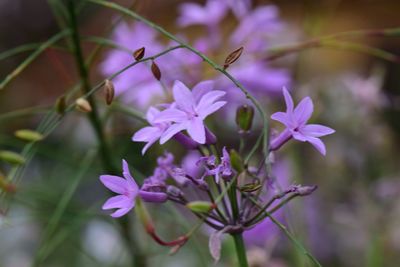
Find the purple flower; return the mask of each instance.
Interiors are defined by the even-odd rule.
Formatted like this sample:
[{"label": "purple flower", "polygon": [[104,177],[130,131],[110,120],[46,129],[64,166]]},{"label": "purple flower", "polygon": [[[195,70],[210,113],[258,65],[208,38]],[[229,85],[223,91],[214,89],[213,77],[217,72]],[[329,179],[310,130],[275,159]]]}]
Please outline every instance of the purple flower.
[{"label": "purple flower", "polygon": [[292,137],[297,140],[304,142],[306,141],[312,144],[321,154],[326,155],[326,149],[324,143],[317,137],[319,137],[331,134],[335,132],[333,129],[319,124],[306,124],[313,112],[313,104],[310,97],[304,97],[295,109],[294,107],[294,103],[289,93],[286,88],[283,88],[283,92],[287,108],[286,112],[277,112],[272,114],[271,118],[284,124],[286,128],[282,133],[271,142],[270,150],[276,150]]},{"label": "purple flower", "polygon": [[154,121],[156,117],[160,112],[159,110],[153,107],[150,107],[147,112],[146,117],[147,120],[151,126],[148,126],[141,129],[134,134],[132,138],[132,141],[137,142],[145,142],[147,143],[142,150],[142,155],[146,152],[148,148],[158,140],[169,126],[169,123],[165,122],[157,123]]},{"label": "purple flower", "polygon": [[205,176],[209,175],[214,177],[216,183],[219,183],[219,181],[221,177],[225,178],[229,178],[231,177],[233,173],[230,161],[230,157],[228,152],[227,151],[225,146],[223,149],[223,155],[222,155],[220,164],[216,165],[215,163],[216,157],[213,155],[206,157],[202,157],[198,160],[197,164],[204,163],[206,164],[205,168],[206,168]]},{"label": "purple flower", "polygon": [[177,22],[179,26],[184,27],[192,25],[200,25],[213,26],[218,24],[223,18],[226,14],[227,10],[227,7],[224,1],[216,0],[208,0],[205,6],[200,5],[195,3],[185,3],[180,5],[179,10],[180,15]]},{"label": "purple flower", "polygon": [[162,135],[160,139],[160,144],[163,144],[179,132],[183,130],[186,130],[191,138],[198,143],[203,144],[206,142],[206,131],[204,123],[205,118],[219,109],[227,103],[224,101],[216,101],[225,94],[225,92],[216,90],[212,91],[213,87],[213,81],[206,81],[198,83],[191,92],[181,81],[175,81],[173,88],[173,94],[175,102],[167,109],[158,114],[154,121],[157,123],[172,123]]},{"label": "purple flower", "polygon": [[279,12],[276,6],[269,5],[267,6],[262,6],[255,9],[242,18],[240,23],[236,30],[232,33],[230,40],[234,47],[245,46],[247,51],[257,51],[262,52],[267,48],[266,39],[267,39],[283,29],[283,25],[279,18]]},{"label": "purple flower", "polygon": [[251,8],[251,0],[225,0],[225,1],[229,7],[230,7],[234,14],[237,18],[241,18],[248,14]]},{"label": "purple flower", "polygon": [[[112,37],[115,43],[125,48],[127,50],[115,49],[109,52],[101,65],[101,72],[107,76],[111,75],[129,64],[133,62],[132,51],[144,46],[146,50],[146,56],[150,56],[160,52],[165,48],[157,39],[158,32],[142,23],[138,22],[132,25],[124,23],[119,24]],[[127,103],[133,103],[140,108],[147,108],[154,98],[154,97],[165,98],[165,93],[161,85],[154,77],[148,65],[142,63],[128,70],[114,79],[115,89],[116,96],[122,96],[122,100]]]},{"label": "purple flower", "polygon": [[102,208],[103,210],[114,209],[118,209],[110,215],[115,218],[120,217],[128,213],[135,205],[135,200],[139,192],[138,186],[133,178],[130,173],[127,162],[123,159],[123,178],[118,176],[110,175],[101,175],[100,178],[101,182],[109,189],[119,195],[109,198],[104,204]]}]

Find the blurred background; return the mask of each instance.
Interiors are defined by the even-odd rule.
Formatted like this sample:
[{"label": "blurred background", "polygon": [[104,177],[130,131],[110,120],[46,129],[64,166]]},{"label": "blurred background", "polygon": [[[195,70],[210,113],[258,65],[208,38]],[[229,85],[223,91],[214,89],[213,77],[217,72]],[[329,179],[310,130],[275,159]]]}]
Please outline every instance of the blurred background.
[{"label": "blurred background", "polygon": [[[342,45],[305,49],[271,61],[269,67],[286,69],[295,102],[308,95],[312,97],[315,107],[313,122],[330,126],[336,130],[335,134],[326,138],[327,156],[323,157],[309,145],[293,142],[283,148],[277,156],[284,163],[290,181],[294,183],[317,184],[319,188],[312,196],[295,201],[286,208],[285,222],[296,236],[324,266],[399,267],[400,239],[400,153],[400,60],[387,60],[356,48]],[[55,129],[48,137],[29,150],[30,163],[16,172],[15,193],[3,193],[0,204],[0,266],[9,267],[40,266],[155,266],[214,266],[207,248],[207,231],[200,231],[177,255],[169,256],[168,249],[156,245],[145,233],[133,213],[129,223],[118,223],[100,209],[108,194],[99,181],[97,176],[105,172],[98,152],[97,138],[84,113],[71,112],[60,121],[47,114],[61,95],[75,96],[80,94],[70,92],[79,79],[74,59],[66,48],[69,42],[59,42],[43,52],[0,91],[0,150],[10,150],[20,153],[30,145],[14,136],[15,130],[28,128]],[[265,5],[275,5],[279,11],[279,18],[285,28],[271,40],[271,47],[281,47],[340,32],[357,30],[399,28],[400,1],[370,0],[348,1],[335,0],[307,1],[260,1],[253,1],[253,8]],[[36,45],[47,40],[65,26],[54,14],[65,1],[49,0],[0,0],[0,76],[2,80],[32,54],[33,49],[6,57],[7,50],[26,44]],[[131,142],[131,135],[144,125],[118,109],[108,110],[101,94],[96,96],[101,115],[109,119],[106,124],[105,135],[111,144],[113,164],[119,168],[121,158],[126,158],[143,176],[150,175],[156,158],[164,150],[158,146],[142,157],[140,153],[143,145]],[[107,77],[100,67],[114,48],[101,47],[89,37],[113,38],[111,25],[122,16],[115,11],[77,0],[79,29],[83,39],[82,45],[85,56],[92,55],[92,51],[98,50],[89,66],[90,80],[93,86]],[[266,229],[266,243],[261,245],[249,245],[248,252],[252,266],[284,267],[289,266],[313,266],[279,231]],[[112,1],[135,11],[174,33],[185,34],[191,43],[198,34],[204,34],[204,28],[197,26],[180,29],[176,23],[180,3],[188,2],[205,3],[203,1],[153,0]],[[167,237],[175,237],[190,227],[192,221],[181,215],[172,205],[151,206],[158,232]],[[392,36],[360,35],[346,39],[358,44],[367,45],[400,56],[400,35]],[[216,266],[233,266],[235,255],[230,238],[225,239],[221,260]],[[212,123],[217,136],[226,136],[226,143],[232,146],[238,145],[230,133],[236,128],[218,126],[218,119]],[[266,105],[271,113],[283,109],[282,99],[275,95],[267,96]],[[215,54],[208,54],[219,63],[234,49],[222,45]],[[227,32],[238,23],[230,12],[221,23],[221,31]],[[10,164],[0,161],[0,176],[4,177],[15,170]],[[173,151],[181,158],[185,151],[169,143],[166,148]],[[132,18],[122,17],[122,22],[133,23]],[[167,39],[160,36],[160,43],[168,43]],[[140,47],[132,44],[132,51]],[[132,241],[137,247],[132,250]],[[278,123],[271,125],[279,129]]]}]

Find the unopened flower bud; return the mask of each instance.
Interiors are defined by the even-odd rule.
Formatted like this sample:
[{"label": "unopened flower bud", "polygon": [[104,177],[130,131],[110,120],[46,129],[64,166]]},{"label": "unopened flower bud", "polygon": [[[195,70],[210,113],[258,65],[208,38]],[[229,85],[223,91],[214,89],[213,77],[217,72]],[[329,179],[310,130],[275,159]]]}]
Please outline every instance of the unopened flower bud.
[{"label": "unopened flower bud", "polygon": [[318,187],[317,185],[307,186],[298,185],[294,187],[294,192],[301,196],[305,196],[309,195],[314,192],[317,188]]},{"label": "unopened flower bud", "polygon": [[91,112],[92,110],[92,108],[90,104],[86,99],[82,98],[78,98],[75,103],[76,103],[76,107],[79,111],[86,112]]},{"label": "unopened flower bud", "polygon": [[112,82],[109,80],[105,80],[104,90],[105,94],[106,104],[109,105],[111,104],[114,98],[115,92],[114,86]]},{"label": "unopened flower bud", "polygon": [[190,202],[185,206],[188,208],[192,211],[195,212],[207,213],[216,208],[216,204],[214,203],[209,202],[205,201],[192,201],[194,202]]},{"label": "unopened flower bud", "polygon": [[145,53],[145,47],[142,47],[140,48],[135,51],[134,50],[133,56],[136,61],[140,60],[144,57]]},{"label": "unopened flower bud", "polygon": [[241,188],[240,186],[240,191],[243,192],[252,192],[256,191],[262,187],[262,185],[259,180],[257,180],[253,183],[248,183],[244,185]]},{"label": "unopened flower bud", "polygon": [[31,142],[34,142],[42,140],[45,137],[40,133],[32,130],[26,129],[20,129],[22,130],[18,130],[14,133],[16,137],[17,137],[23,140]]},{"label": "unopened flower bud", "polygon": [[251,129],[254,115],[254,108],[251,106],[245,105],[238,107],[236,114],[236,123],[240,130],[240,131],[247,132]]},{"label": "unopened flower bud", "polygon": [[232,149],[230,151],[230,162],[233,169],[239,173],[243,172],[244,168],[244,164],[242,159],[240,155],[238,154],[236,150]]},{"label": "unopened flower bud", "polygon": [[65,96],[62,96],[58,98],[55,105],[57,113],[61,115],[63,115],[65,111],[66,107],[66,101]]},{"label": "unopened flower bud", "polygon": [[7,162],[11,164],[20,165],[24,164],[25,163],[25,159],[19,154],[11,151],[7,151],[3,150],[1,151],[0,152],[0,160],[6,161]]},{"label": "unopened flower bud", "polygon": [[174,197],[179,198],[183,196],[183,192],[177,187],[172,185],[169,185],[167,188],[167,194]]},{"label": "unopened flower bud", "polygon": [[151,70],[154,76],[157,80],[160,80],[161,78],[161,72],[157,64],[153,61],[151,66]]},{"label": "unopened flower bud", "polygon": [[237,49],[229,54],[226,58],[224,64],[224,70],[226,69],[233,63],[237,60],[238,60],[242,53],[243,49],[243,47],[239,47],[241,48]]}]

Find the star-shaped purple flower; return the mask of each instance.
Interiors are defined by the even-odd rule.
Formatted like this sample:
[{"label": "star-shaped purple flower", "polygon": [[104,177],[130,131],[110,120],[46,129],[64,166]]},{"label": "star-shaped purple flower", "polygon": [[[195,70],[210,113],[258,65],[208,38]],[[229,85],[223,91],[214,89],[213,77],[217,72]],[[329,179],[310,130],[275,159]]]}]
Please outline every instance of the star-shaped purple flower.
[{"label": "star-shaped purple flower", "polygon": [[169,123],[164,122],[158,123],[154,121],[156,117],[160,112],[159,110],[153,107],[150,107],[147,112],[146,117],[147,120],[151,126],[148,126],[141,129],[134,134],[132,138],[132,141],[137,142],[147,142],[147,144],[143,147],[142,151],[142,155],[146,152],[148,148],[158,140],[169,126]]},{"label": "star-shaped purple flower", "polygon": [[181,81],[175,81],[173,88],[173,95],[175,102],[167,109],[159,113],[154,120],[155,123],[172,123],[165,132],[161,135],[160,144],[165,143],[180,131],[186,130],[191,138],[198,143],[203,144],[206,142],[206,132],[204,122],[205,118],[219,109],[226,104],[226,101],[216,101],[226,93],[218,90],[213,90],[213,81],[203,81],[196,85],[191,92]]},{"label": "star-shaped purple flower", "polygon": [[324,143],[317,137],[319,137],[331,134],[335,132],[333,129],[319,124],[306,124],[313,112],[313,103],[310,97],[304,97],[295,109],[294,107],[294,103],[287,89],[283,87],[283,93],[287,108],[286,112],[277,112],[271,115],[272,119],[280,122],[286,126],[285,130],[271,142],[270,150],[276,150],[292,137],[299,141],[311,143],[321,154],[326,155],[326,149]]},{"label": "star-shaped purple flower", "polygon": [[116,176],[112,175],[101,175],[100,178],[101,182],[109,189],[119,195],[110,198],[105,202],[102,208],[103,210],[114,209],[118,209],[110,215],[115,218],[120,217],[128,213],[135,205],[135,200],[139,193],[139,189],[138,186],[133,178],[130,173],[127,162],[123,159],[123,177]]}]

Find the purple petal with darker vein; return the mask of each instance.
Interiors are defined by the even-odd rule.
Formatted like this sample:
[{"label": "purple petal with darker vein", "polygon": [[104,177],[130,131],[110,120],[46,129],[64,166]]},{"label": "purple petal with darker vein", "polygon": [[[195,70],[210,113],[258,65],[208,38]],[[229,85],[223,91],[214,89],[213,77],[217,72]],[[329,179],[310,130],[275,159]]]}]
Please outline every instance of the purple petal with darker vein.
[{"label": "purple petal with darker vein", "polygon": [[161,203],[166,201],[168,197],[166,193],[162,192],[153,192],[141,190],[139,192],[140,197],[144,200],[144,201],[149,202]]},{"label": "purple petal with darker vein", "polygon": [[310,97],[305,97],[305,98],[301,100],[301,101],[294,110],[294,117],[296,121],[297,121],[299,125],[304,125],[310,118],[312,114],[313,110],[313,105],[312,101]]},{"label": "purple petal with darker vein", "polygon": [[126,180],[120,177],[111,175],[101,175],[100,178],[101,182],[109,189],[114,192],[119,194],[123,194],[125,192],[126,182],[127,184]]}]

